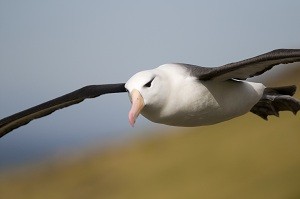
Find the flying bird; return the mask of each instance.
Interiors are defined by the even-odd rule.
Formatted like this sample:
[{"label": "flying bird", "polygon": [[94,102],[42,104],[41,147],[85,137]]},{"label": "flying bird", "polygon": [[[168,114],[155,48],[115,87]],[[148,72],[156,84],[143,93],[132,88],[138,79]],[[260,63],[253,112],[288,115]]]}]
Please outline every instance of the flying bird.
[{"label": "flying bird", "polygon": [[269,88],[260,83],[249,82],[245,80],[251,77],[257,76],[269,70],[276,65],[296,62],[300,62],[300,49],[278,49],[258,56],[241,61],[217,67],[203,67],[189,64],[179,63],[165,64],[151,70],[147,70],[139,72],[134,75],[125,83],[97,85],[86,86],[80,89],[20,112],[7,117],[0,120],[0,137],[23,125],[25,125],[35,119],[48,115],[57,110],[79,103],[88,98],[94,98],[104,94],[115,93],[128,92],[131,103],[131,108],[128,115],[129,119],[129,123],[133,126],[140,113],[152,122],[175,126],[184,126],[188,127],[193,126],[210,125],[229,120],[245,114],[249,111],[267,120],[269,115],[279,116],[279,111],[290,111],[296,114],[300,109],[300,101],[292,97],[296,91],[296,86],[290,86]]}]

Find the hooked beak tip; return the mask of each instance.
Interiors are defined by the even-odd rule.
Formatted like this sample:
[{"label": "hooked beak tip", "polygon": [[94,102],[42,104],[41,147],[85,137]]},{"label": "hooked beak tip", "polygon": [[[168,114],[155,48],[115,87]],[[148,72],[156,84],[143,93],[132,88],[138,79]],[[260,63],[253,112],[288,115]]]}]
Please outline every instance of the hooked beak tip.
[{"label": "hooked beak tip", "polygon": [[135,122],[136,120],[134,115],[130,112],[129,115],[129,122],[132,127],[134,127]]}]

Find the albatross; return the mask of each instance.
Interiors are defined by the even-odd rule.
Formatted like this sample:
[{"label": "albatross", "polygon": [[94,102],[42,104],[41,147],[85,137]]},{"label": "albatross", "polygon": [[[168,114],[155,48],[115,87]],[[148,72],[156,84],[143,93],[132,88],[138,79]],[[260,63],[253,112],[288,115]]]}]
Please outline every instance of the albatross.
[{"label": "albatross", "polygon": [[181,126],[190,127],[195,126],[210,125],[229,120],[247,113],[251,112],[266,120],[271,115],[279,116],[279,111],[290,111],[295,114],[300,110],[300,101],[293,97],[296,91],[296,86],[272,87],[267,87],[260,83],[245,81],[249,78],[260,75],[277,65],[296,62],[300,62],[300,49],[279,49],[251,58],[217,67],[203,67],[195,65],[180,63],[165,64],[151,70],[147,70],[139,72],[134,75],[125,83],[97,85],[89,85],[62,96],[4,118],[0,120],[0,138],[15,129],[26,124],[35,119],[43,117],[52,113],[57,110],[79,103],[88,98],[94,98],[104,94],[127,92],[132,105],[128,115],[129,119],[129,123],[133,126],[138,116],[141,114],[152,122],[175,126]]}]

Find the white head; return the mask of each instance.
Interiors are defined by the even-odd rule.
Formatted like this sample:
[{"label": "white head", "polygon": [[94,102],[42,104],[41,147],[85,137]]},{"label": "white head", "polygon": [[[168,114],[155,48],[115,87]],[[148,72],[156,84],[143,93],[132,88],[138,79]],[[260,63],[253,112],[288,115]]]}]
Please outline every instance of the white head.
[{"label": "white head", "polygon": [[180,100],[180,97],[183,98],[187,97],[182,95],[182,90],[186,89],[186,81],[190,75],[190,72],[185,68],[177,64],[164,64],[154,69],[150,70],[143,71],[136,74],[129,79],[125,85],[126,90],[127,88],[132,105],[131,109],[129,113],[129,121],[132,126],[134,125],[136,119],[140,113],[144,116],[151,121],[158,123],[166,123],[167,125],[169,119],[173,120],[179,109],[177,100]]},{"label": "white head", "polygon": [[156,69],[151,70],[143,71],[136,74],[129,79],[125,85],[125,87],[129,94],[130,100],[132,104],[131,110],[129,112],[129,123],[133,126],[137,117],[141,112],[145,116],[149,111],[154,114],[159,114],[158,112],[161,110],[168,95],[168,81],[165,81],[165,75],[161,72]]}]

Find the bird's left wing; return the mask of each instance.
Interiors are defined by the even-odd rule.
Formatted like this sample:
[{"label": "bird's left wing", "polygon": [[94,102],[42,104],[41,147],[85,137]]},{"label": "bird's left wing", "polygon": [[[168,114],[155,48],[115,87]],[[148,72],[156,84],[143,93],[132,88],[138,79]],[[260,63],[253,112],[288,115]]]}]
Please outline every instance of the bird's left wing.
[{"label": "bird's left wing", "polygon": [[57,110],[79,103],[88,98],[94,98],[104,94],[126,92],[125,86],[124,82],[119,84],[114,84],[94,85],[86,86],[82,88],[62,96],[46,102],[25,110],[7,117],[0,120],[0,137],[1,137],[13,130],[28,123],[33,120],[39,118],[46,116],[52,113]]},{"label": "bird's left wing", "polygon": [[258,56],[241,61],[224,65],[219,67],[210,68],[206,67],[199,67],[191,65],[184,65],[191,70],[191,75],[195,76],[200,80],[215,80],[222,81],[230,79],[238,79],[242,80],[259,75],[271,69],[274,65],[285,64],[296,62],[300,62],[300,49],[278,49]]}]

